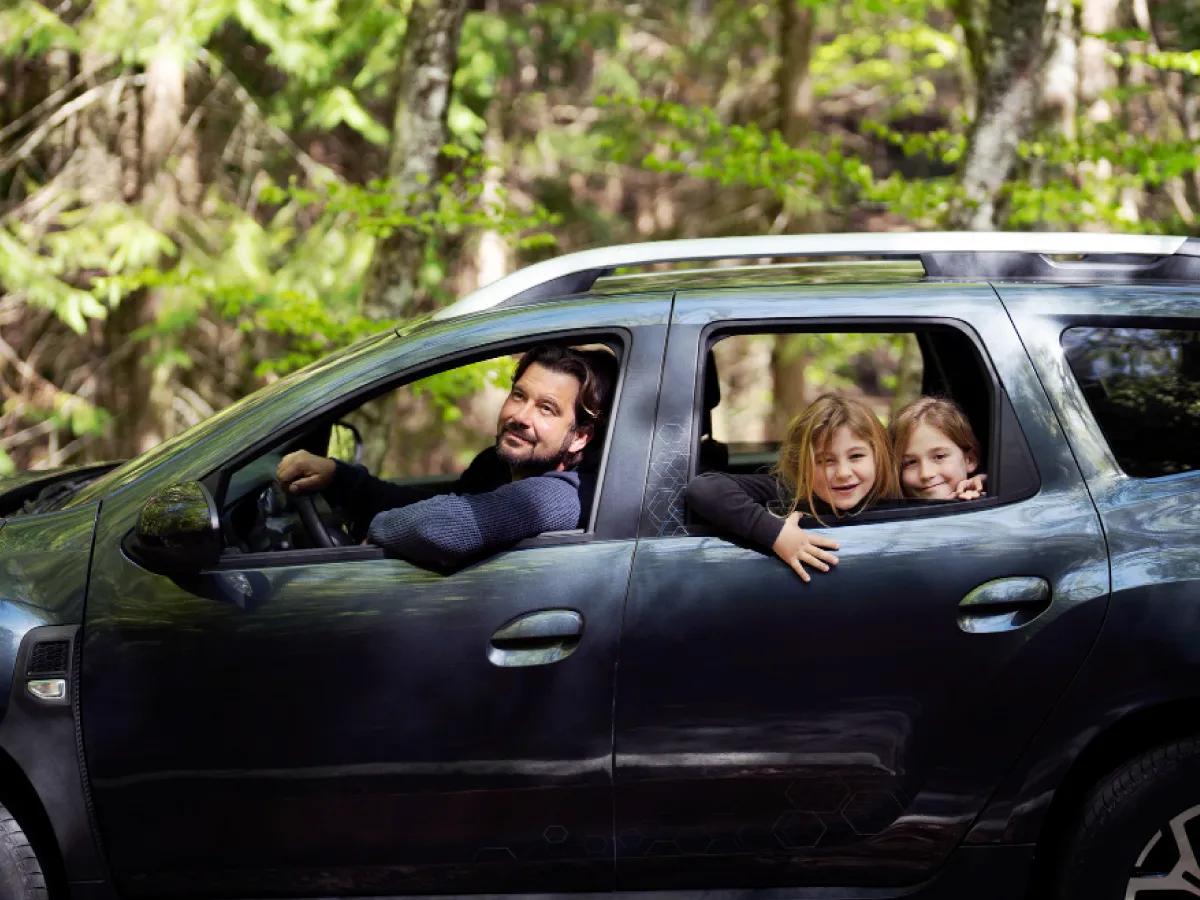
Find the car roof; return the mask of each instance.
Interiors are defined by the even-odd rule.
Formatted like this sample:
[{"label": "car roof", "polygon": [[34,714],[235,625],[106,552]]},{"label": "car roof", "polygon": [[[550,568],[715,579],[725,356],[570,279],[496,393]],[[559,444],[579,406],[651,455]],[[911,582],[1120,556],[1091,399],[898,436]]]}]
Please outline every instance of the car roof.
[{"label": "car roof", "polygon": [[[1150,281],[1200,282],[1200,239],[1174,236],[1036,232],[895,232],[715,238],[630,244],[579,251],[536,263],[475,291],[433,316],[441,321],[502,306],[596,292],[621,293],[636,290],[673,290],[687,286],[729,286],[792,283],[917,281],[927,279],[1034,280],[1076,283],[1124,283]],[[680,271],[628,273],[623,270],[662,266],[682,262],[717,264],[712,268]],[[727,266],[733,260],[807,260],[810,264]]]}]

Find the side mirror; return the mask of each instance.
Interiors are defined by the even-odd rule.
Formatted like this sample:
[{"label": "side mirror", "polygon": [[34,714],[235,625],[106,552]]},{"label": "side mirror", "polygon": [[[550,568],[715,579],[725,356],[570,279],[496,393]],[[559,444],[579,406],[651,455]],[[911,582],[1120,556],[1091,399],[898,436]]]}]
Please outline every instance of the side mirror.
[{"label": "side mirror", "polygon": [[363,440],[360,432],[356,427],[348,423],[339,421],[332,425],[326,456],[346,463],[356,464],[361,462],[363,451]]},{"label": "side mirror", "polygon": [[150,570],[165,575],[193,574],[218,563],[222,549],[222,541],[216,504],[207,488],[199,482],[182,482],[167,486],[153,495],[143,506],[136,526],[126,542],[126,548],[132,558]]}]

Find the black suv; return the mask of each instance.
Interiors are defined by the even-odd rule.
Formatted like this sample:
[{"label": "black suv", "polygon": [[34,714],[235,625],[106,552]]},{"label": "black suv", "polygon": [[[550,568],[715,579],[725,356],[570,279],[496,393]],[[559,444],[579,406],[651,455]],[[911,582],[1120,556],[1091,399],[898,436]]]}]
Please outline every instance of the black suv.
[{"label": "black suv", "polygon": [[[266,388],[120,467],[28,473],[0,484],[0,616],[5,684],[0,736],[0,884],[4,900],[121,898],[663,893],[663,897],[1016,899],[1028,890],[1079,900],[1200,896],[1200,444],[1200,240],[1092,235],[900,234],[743,238],[628,246],[563,256],[515,273],[419,324],[374,336]],[[431,572],[366,545],[337,546],[338,510],[321,501],[296,509],[272,481],[279,458],[297,448],[325,454],[372,401],[545,342],[608,345],[621,369],[587,528],[542,535],[456,572]],[[901,335],[919,349],[920,392],[954,397],[983,441],[989,494],[975,501],[868,512],[838,529],[841,565],[805,584],[779,560],[734,542],[687,511],[684,488],[697,470],[752,471],[771,460],[774,445],[720,440],[723,342],[779,335]],[[791,264],[624,273],[620,270],[680,260],[771,259]]]}]

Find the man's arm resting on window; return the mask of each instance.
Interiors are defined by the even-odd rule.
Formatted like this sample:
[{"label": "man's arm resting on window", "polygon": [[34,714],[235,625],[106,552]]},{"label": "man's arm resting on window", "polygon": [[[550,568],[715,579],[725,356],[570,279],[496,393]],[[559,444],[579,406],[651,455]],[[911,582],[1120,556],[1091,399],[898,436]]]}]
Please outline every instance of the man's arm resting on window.
[{"label": "man's arm resting on window", "polygon": [[338,461],[336,467],[333,481],[326,492],[331,502],[347,512],[352,520],[360,527],[364,527],[379,513],[423,501],[439,494],[455,490],[459,482],[441,485],[397,485],[372,475],[362,465],[353,465]]},{"label": "man's arm resting on window", "polygon": [[577,528],[580,515],[579,476],[572,472],[556,472],[511,483],[486,493],[470,495],[443,495],[379,514],[372,521],[367,538],[390,553],[420,563],[442,567],[451,567],[483,554],[491,553],[544,532]]}]

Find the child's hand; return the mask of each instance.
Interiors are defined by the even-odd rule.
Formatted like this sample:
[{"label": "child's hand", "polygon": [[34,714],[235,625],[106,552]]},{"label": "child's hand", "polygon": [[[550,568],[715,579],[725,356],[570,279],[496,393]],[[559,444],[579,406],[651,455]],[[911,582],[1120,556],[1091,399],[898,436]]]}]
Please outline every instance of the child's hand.
[{"label": "child's hand", "polygon": [[805,563],[820,571],[825,572],[838,563],[838,557],[827,551],[840,549],[838,543],[829,538],[808,533],[799,527],[798,523],[801,516],[800,512],[793,512],[788,516],[782,529],[772,548],[775,553],[797,573],[804,582],[809,582],[811,577],[804,567]]},{"label": "child's hand", "polygon": [[987,478],[987,474],[980,474],[967,479],[961,482],[956,486],[955,493],[955,497],[960,500],[970,500],[977,499],[985,495],[985,486]]}]

